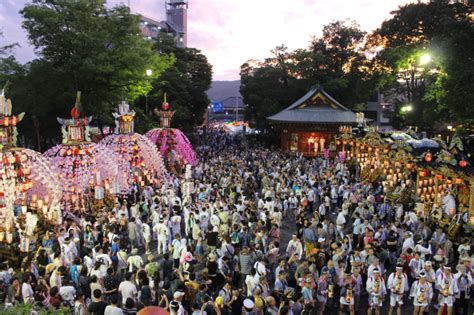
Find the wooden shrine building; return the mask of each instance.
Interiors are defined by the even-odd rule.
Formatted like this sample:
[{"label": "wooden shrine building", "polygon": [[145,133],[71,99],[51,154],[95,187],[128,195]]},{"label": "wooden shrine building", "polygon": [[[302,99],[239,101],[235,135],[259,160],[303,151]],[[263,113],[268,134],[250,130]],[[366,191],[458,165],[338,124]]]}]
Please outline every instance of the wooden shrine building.
[{"label": "wooden shrine building", "polygon": [[349,126],[356,125],[356,114],[341,104],[321,88],[313,88],[308,93],[288,107],[280,112],[267,118],[270,123],[280,132],[281,142],[281,149],[284,151],[301,152],[306,156],[312,156],[321,155],[333,139],[334,135],[338,134],[340,126]]}]

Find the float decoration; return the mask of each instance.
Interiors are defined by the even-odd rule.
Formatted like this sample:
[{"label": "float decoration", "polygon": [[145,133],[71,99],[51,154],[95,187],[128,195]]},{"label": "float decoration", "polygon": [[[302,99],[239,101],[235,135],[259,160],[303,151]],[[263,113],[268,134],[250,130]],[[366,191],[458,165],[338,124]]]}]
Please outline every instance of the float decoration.
[{"label": "float decoration", "polygon": [[123,162],[124,160],[124,166],[120,168],[126,175],[128,185],[121,189],[122,193],[126,193],[130,185],[135,184],[142,186],[155,183],[160,179],[166,176],[166,171],[160,154],[155,145],[146,137],[134,132],[134,120],[135,112],[129,108],[129,104],[122,101],[119,105],[117,112],[113,113],[116,123],[115,134],[110,135],[103,139],[100,143],[108,148],[118,155]]},{"label": "float decoration", "polygon": [[18,240],[17,244],[20,244],[20,250],[25,252],[29,251],[29,244],[39,221],[53,225],[60,224],[62,219],[61,211],[59,203],[61,194],[57,179],[58,175],[43,156],[39,153],[28,149],[16,148],[17,123],[22,120],[24,113],[16,116],[12,115],[12,107],[11,100],[5,98],[4,90],[0,95],[0,131],[1,137],[0,168],[0,242],[12,243],[14,239]]},{"label": "float decoration", "polygon": [[189,140],[180,129],[170,128],[172,118],[175,112],[169,110],[170,106],[166,99],[166,92],[162,106],[162,110],[155,109],[155,113],[160,117],[160,128],[153,129],[147,132],[146,135],[158,148],[163,156],[166,158],[168,165],[173,166],[176,164],[180,164],[183,162],[192,166],[197,165],[197,160],[196,155]]},{"label": "float decoration", "polygon": [[[361,179],[370,182],[380,180],[384,190],[385,198],[392,203],[399,203],[410,206],[414,205],[418,215],[424,219],[432,228],[441,227],[451,239],[457,237],[462,230],[474,232],[474,179],[470,165],[469,152],[463,150],[463,143],[457,135],[452,138],[449,147],[442,139],[416,139],[406,133],[398,132],[392,132],[389,138],[383,138],[378,134],[374,133],[378,130],[368,128],[364,138],[355,138],[349,128],[341,127],[339,136],[335,137],[338,149],[353,157],[349,162],[357,162],[354,168],[358,171]],[[382,168],[383,174],[379,173]]]},{"label": "float decoration", "polygon": [[80,114],[80,92],[78,92],[75,105],[71,111],[72,119],[57,119],[61,126],[63,137],[62,144],[54,146],[45,152],[44,156],[50,159],[57,170],[59,174],[59,180],[62,190],[62,205],[70,212],[84,212],[88,209],[92,208],[94,203],[94,191],[102,187],[110,194],[117,193],[121,186],[126,186],[126,180],[125,176],[121,171],[121,167],[123,163],[119,156],[102,144],[90,143],[89,124],[92,118],[79,118]]}]

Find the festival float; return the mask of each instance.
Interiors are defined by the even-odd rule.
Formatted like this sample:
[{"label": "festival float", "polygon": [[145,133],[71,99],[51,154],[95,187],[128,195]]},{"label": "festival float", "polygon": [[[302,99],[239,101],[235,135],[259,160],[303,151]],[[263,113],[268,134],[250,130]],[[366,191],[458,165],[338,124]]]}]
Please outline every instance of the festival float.
[{"label": "festival float", "polygon": [[66,211],[70,214],[99,210],[104,204],[113,202],[114,195],[119,194],[121,190],[128,188],[126,184],[126,174],[122,173],[123,165],[121,158],[103,144],[90,143],[89,127],[92,117],[80,118],[80,92],[78,92],[75,104],[71,111],[71,119],[56,118],[61,125],[62,137],[62,143],[51,148],[45,152],[44,156],[50,159],[53,165],[58,170],[62,193],[61,203]]},{"label": "festival float", "polygon": [[170,127],[172,118],[176,111],[171,111],[169,104],[166,100],[166,94],[161,110],[155,109],[155,113],[160,117],[160,128],[153,129],[147,132],[146,135],[157,147],[160,151],[166,162],[169,168],[178,171],[184,169],[186,164],[193,166],[197,165],[197,160],[196,155],[189,140],[181,130]]},{"label": "festival float", "polygon": [[456,136],[452,137],[449,145],[440,139],[415,139],[407,133],[393,132],[383,138],[375,127],[365,127],[364,135],[352,134],[352,126],[341,126],[339,135],[335,139],[336,153],[340,160],[342,156],[347,157],[349,166],[355,166],[362,181],[373,183],[378,182],[382,184],[385,197],[392,204],[400,203],[409,208],[414,208],[418,216],[433,228],[440,227],[453,239],[462,234],[462,228],[466,232],[474,229],[474,177],[472,172],[468,171],[470,163],[461,140]]},{"label": "festival float", "polygon": [[141,187],[148,185],[154,185],[163,179],[167,174],[160,154],[155,145],[145,136],[134,132],[134,120],[135,112],[130,109],[129,105],[123,101],[119,105],[117,111],[112,115],[115,119],[116,126],[114,134],[109,135],[99,142],[120,156],[121,160],[125,162],[125,172],[127,175],[127,181],[129,185],[126,187],[122,187],[122,193],[126,193],[129,189],[130,185],[137,185]]},{"label": "festival float", "polygon": [[51,167],[48,160],[39,153],[33,150],[17,147],[17,124],[23,119],[24,113],[17,115],[12,115],[12,101],[6,98],[3,90],[0,96],[0,205],[0,243],[19,244],[20,251],[25,252],[30,251],[30,244],[34,243],[36,235],[35,231],[38,227],[47,228],[61,223],[62,218],[60,205],[61,189],[56,179],[58,175]]}]

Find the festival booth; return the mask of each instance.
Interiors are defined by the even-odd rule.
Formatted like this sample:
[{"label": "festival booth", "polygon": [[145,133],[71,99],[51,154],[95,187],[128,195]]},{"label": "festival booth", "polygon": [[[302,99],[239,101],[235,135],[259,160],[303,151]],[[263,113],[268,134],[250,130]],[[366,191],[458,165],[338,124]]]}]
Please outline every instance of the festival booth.
[{"label": "festival booth", "polygon": [[266,119],[280,132],[281,147],[282,151],[298,152],[308,156],[313,156],[324,155],[325,149],[327,150],[334,137],[338,134],[339,127],[343,125],[347,125],[351,126],[357,124],[357,118],[356,114],[331,97],[327,92],[320,88],[313,88],[304,96],[282,111]]},{"label": "festival booth", "polygon": [[186,164],[194,166],[198,163],[196,155],[189,140],[181,130],[170,127],[172,118],[175,112],[170,110],[169,104],[166,100],[166,95],[161,110],[155,109],[155,113],[160,117],[160,128],[153,129],[147,132],[146,135],[157,147],[160,151],[166,162],[169,168],[177,171],[184,170]]},{"label": "festival booth", "polygon": [[72,119],[56,118],[60,124],[63,138],[62,143],[51,148],[45,152],[44,156],[50,159],[53,166],[57,168],[59,181],[62,189],[61,204],[68,213],[78,213],[90,210],[96,211],[102,208],[104,204],[113,204],[114,195],[127,188],[126,175],[122,171],[125,167],[121,157],[104,145],[90,142],[89,124],[93,117],[80,118],[80,92],[79,92],[74,106],[71,112]]},{"label": "festival booth", "polygon": [[126,194],[132,185],[137,185],[141,187],[151,184],[155,184],[167,176],[166,170],[161,156],[155,145],[145,136],[134,132],[134,120],[135,112],[129,108],[129,103],[121,102],[118,107],[117,111],[112,115],[115,119],[116,126],[114,134],[109,135],[99,142],[118,155],[125,164],[123,169],[126,175],[127,186],[121,187],[121,193]]},{"label": "festival booth", "polygon": [[[27,149],[16,147],[17,139],[17,124],[23,119],[24,113],[17,115],[12,115],[12,105],[11,100],[5,98],[3,90],[0,96],[0,206],[0,244],[19,244],[20,252],[27,252],[31,250],[30,245],[35,242],[37,227],[47,228],[61,223],[62,219],[60,205],[61,189],[56,179],[58,175],[48,162],[40,153]],[[7,256],[15,255],[16,249],[7,247],[1,248],[1,254]]]}]

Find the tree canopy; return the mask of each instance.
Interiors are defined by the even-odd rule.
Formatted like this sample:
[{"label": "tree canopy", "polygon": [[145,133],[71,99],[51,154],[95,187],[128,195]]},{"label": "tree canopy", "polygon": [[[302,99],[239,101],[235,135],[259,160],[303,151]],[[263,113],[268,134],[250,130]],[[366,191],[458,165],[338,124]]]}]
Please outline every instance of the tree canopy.
[{"label": "tree canopy", "polygon": [[323,29],[323,34],[321,38],[313,38],[309,47],[305,49],[300,49],[290,52],[284,45],[278,46],[271,51],[271,56],[262,62],[252,60],[248,61],[241,66],[241,92],[244,98],[244,102],[249,105],[246,116],[255,122],[257,128],[264,128],[266,124],[266,117],[279,111],[303,95],[313,86],[317,85],[321,86],[343,104],[349,107],[353,107],[367,100],[375,89],[375,84],[368,70],[371,63],[361,48],[366,34],[353,22],[336,21],[327,25]]},{"label": "tree canopy", "polygon": [[[188,130],[196,125],[201,124],[209,102],[206,92],[210,87],[212,79],[212,67],[208,62],[206,57],[198,49],[192,48],[183,48],[176,45],[173,39],[165,34],[161,34],[155,44],[155,50],[160,54],[175,56],[175,62],[161,74],[159,79],[153,81],[153,88],[148,97],[148,102],[151,106],[160,108],[163,100],[163,94],[167,92],[167,99],[172,109],[177,111],[172,121],[172,125],[181,129]],[[141,98],[141,104],[143,105],[143,98]]]},{"label": "tree canopy", "polygon": [[[435,0],[428,3],[409,4],[401,7],[392,13],[392,18],[384,22],[370,37],[368,41],[368,48],[378,48],[379,52],[374,60],[374,68],[378,69],[379,85],[385,91],[395,91],[394,95],[399,97],[392,101],[396,103],[395,119],[405,118],[407,124],[416,125],[428,130],[433,129],[436,122],[449,122],[474,119],[474,107],[466,108],[466,104],[471,104],[474,100],[474,96],[472,92],[474,76],[474,61],[472,57],[473,45],[472,40],[474,33],[474,26],[471,19],[472,8],[462,3],[451,3],[446,0]],[[400,113],[400,107],[407,103],[412,105],[413,111],[405,114]],[[431,57],[423,62],[423,54]],[[411,78],[402,77],[409,72]]]},{"label": "tree canopy", "polygon": [[[324,26],[321,38],[313,38],[309,47],[290,51],[284,46],[276,47],[268,58],[262,61],[249,60],[241,66],[241,92],[248,107],[247,116],[259,129],[266,126],[266,117],[279,111],[303,95],[314,85],[320,85],[339,101],[350,108],[362,109],[369,99],[378,91],[383,93],[387,102],[394,104],[393,122],[395,126],[412,125],[428,130],[437,129],[444,122],[462,122],[474,120],[474,106],[466,106],[474,103],[474,69],[473,46],[474,24],[472,20],[472,8],[462,3],[452,3],[446,0],[434,0],[427,3],[408,4],[400,7],[377,30],[367,35],[354,23],[337,21]],[[402,112],[401,108],[408,104],[414,109],[410,112]],[[423,59],[428,54],[430,59]]]},{"label": "tree canopy", "polygon": [[[155,53],[151,43],[144,40],[138,27],[138,17],[130,14],[129,9],[123,5],[108,9],[102,0],[80,0],[76,1],[58,0],[35,0],[25,6],[21,12],[24,18],[23,25],[36,52],[38,58],[25,65],[19,65],[12,56],[1,60],[0,83],[9,80],[12,84],[8,92],[13,101],[15,111],[27,111],[30,123],[23,123],[20,127],[27,138],[40,133],[46,139],[59,135],[59,127],[56,121],[56,116],[69,117],[76,91],[82,91],[81,104],[85,115],[93,114],[99,123],[112,123],[111,114],[121,99],[130,101],[152,90],[151,80],[156,78],[175,61],[173,56]],[[152,78],[146,75],[147,68],[152,70]]]}]

